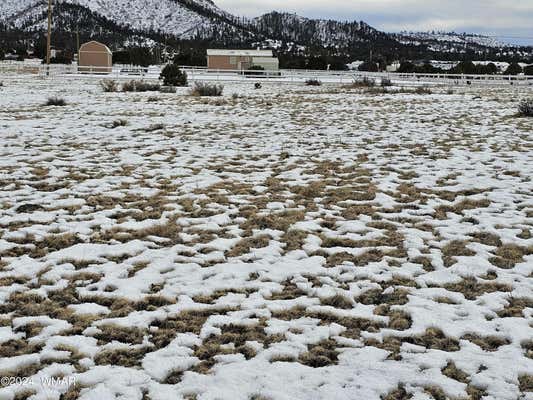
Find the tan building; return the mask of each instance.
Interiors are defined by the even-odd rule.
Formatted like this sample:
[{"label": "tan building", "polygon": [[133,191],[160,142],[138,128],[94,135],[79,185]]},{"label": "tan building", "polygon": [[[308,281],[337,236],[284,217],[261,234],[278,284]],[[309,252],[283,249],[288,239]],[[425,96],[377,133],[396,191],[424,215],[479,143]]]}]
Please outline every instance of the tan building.
[{"label": "tan building", "polygon": [[90,41],[80,46],[79,53],[79,59],[78,64],[80,73],[98,73],[107,74],[112,72],[112,51],[105,45],[95,41]]},{"label": "tan building", "polygon": [[229,50],[207,49],[208,69],[237,70],[246,70],[254,66],[260,66],[267,70],[279,70],[279,60],[273,56],[273,52],[270,50]]}]

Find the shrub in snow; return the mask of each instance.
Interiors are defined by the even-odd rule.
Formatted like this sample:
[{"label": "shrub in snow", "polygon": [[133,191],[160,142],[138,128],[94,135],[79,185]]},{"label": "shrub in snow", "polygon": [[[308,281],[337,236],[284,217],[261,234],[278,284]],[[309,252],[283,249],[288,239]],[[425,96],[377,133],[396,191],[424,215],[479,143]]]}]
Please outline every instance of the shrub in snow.
[{"label": "shrub in snow", "polygon": [[518,111],[519,116],[526,117],[533,117],[533,100],[524,100],[519,104]]},{"label": "shrub in snow", "polygon": [[307,86],[321,86],[321,81],[317,79],[309,79],[305,82]]},{"label": "shrub in snow", "polygon": [[369,87],[374,87],[375,85],[375,80],[371,79],[367,77],[363,77],[363,78],[355,80],[354,82],[344,87],[348,88],[352,88]]},{"label": "shrub in snow", "polygon": [[66,102],[63,98],[55,97],[50,97],[45,104],[47,106],[66,106],[67,103]]},{"label": "shrub in snow", "polygon": [[432,94],[432,91],[426,86],[420,86],[415,89],[415,94]]},{"label": "shrub in snow", "polygon": [[127,125],[128,125],[128,121],[124,119],[119,119],[114,121],[108,126],[110,129],[114,129],[119,127],[123,127]]},{"label": "shrub in snow", "polygon": [[142,92],[155,91],[159,91],[161,87],[159,84],[154,84],[146,82],[141,80],[142,81],[131,80],[131,81],[124,83],[122,87],[122,91],[125,92]]},{"label": "shrub in snow", "polygon": [[176,64],[167,64],[163,69],[160,75],[159,79],[163,79],[163,86],[187,86],[188,80],[186,72],[182,71]]},{"label": "shrub in snow", "polygon": [[388,78],[382,78],[381,81],[381,86],[384,87],[388,87],[393,86],[392,81]]},{"label": "shrub in snow", "polygon": [[117,92],[119,88],[118,85],[118,83],[114,80],[105,79],[100,82],[100,86],[101,86],[104,92]]},{"label": "shrub in snow", "polygon": [[223,85],[212,84],[199,82],[196,82],[190,92],[191,96],[222,96],[223,90]]}]

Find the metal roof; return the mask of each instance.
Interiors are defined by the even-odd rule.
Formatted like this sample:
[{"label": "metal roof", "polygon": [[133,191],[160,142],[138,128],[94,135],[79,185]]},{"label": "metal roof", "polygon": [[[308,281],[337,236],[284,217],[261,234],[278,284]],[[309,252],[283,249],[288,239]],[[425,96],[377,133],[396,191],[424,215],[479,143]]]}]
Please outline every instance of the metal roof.
[{"label": "metal roof", "polygon": [[273,53],[272,50],[240,50],[218,49],[207,49],[207,56],[241,56],[264,57],[273,57]]}]

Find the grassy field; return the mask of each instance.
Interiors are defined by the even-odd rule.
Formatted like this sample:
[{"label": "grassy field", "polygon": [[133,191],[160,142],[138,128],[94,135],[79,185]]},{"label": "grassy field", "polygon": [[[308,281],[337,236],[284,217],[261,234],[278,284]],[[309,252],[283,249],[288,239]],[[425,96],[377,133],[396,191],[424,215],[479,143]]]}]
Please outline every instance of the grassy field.
[{"label": "grassy field", "polygon": [[[2,399],[189,399],[276,400],[533,399],[533,119],[516,116],[518,101],[533,95],[531,88],[433,88],[429,93],[408,88],[323,87],[227,85],[221,98],[193,97],[182,87],[175,93],[104,93],[96,80],[43,80],[21,76],[0,86],[0,370]],[[51,96],[65,101],[64,105],[46,106]],[[48,377],[69,378],[53,385],[42,380]]]}]

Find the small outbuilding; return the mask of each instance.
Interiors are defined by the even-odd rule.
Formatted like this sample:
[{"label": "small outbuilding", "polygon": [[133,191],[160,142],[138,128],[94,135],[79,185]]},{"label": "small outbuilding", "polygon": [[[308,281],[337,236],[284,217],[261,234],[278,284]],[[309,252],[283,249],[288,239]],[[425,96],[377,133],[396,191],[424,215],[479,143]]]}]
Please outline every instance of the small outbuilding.
[{"label": "small outbuilding", "polygon": [[274,57],[272,50],[249,50],[209,49],[207,52],[208,69],[223,70],[247,70],[255,66],[259,66],[270,71],[275,70],[275,71],[279,70],[279,62],[278,58]]},{"label": "small outbuilding", "polygon": [[112,72],[112,51],[105,45],[96,41],[91,41],[80,45],[79,51],[78,70],[82,73],[89,73],[108,74]]}]

